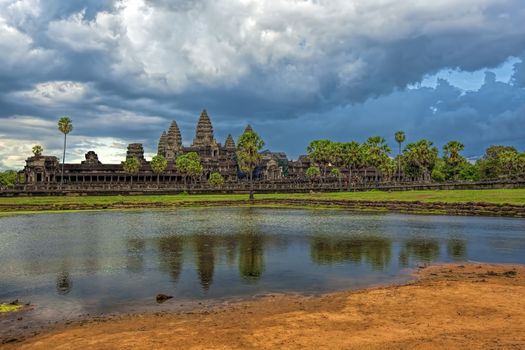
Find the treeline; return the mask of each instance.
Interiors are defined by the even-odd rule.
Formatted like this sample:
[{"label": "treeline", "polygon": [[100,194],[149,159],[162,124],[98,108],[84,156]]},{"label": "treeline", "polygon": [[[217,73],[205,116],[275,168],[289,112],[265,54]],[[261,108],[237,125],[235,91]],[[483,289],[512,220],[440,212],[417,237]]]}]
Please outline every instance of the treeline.
[{"label": "treeline", "polygon": [[395,139],[398,145],[398,151],[396,155],[392,155],[392,150],[383,137],[375,136],[368,138],[366,142],[360,143],[355,141],[347,142],[335,142],[328,140],[313,140],[306,149],[312,164],[305,174],[311,179],[322,179],[330,176],[341,178],[344,171],[350,181],[366,181],[368,169],[375,168],[376,181],[380,180],[387,182],[395,180],[412,181],[477,181],[491,179],[514,179],[525,175],[525,152],[521,153],[513,147],[496,145],[488,147],[483,157],[475,162],[469,162],[461,153],[464,149],[464,145],[458,141],[450,141],[443,148],[441,157],[438,149],[431,141],[424,139],[403,146],[405,139],[405,133],[401,131],[395,133]]}]

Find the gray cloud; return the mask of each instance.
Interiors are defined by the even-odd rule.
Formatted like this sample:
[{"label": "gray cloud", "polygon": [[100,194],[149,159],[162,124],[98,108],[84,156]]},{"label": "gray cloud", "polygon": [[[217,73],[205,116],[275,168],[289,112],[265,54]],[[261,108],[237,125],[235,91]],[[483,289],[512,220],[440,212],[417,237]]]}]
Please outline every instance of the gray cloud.
[{"label": "gray cloud", "polygon": [[[498,142],[522,145],[523,135],[517,125],[523,121],[525,74],[524,63],[517,63],[511,84],[495,82],[490,76],[479,91],[466,93],[442,81],[436,88],[404,89],[443,69],[474,71],[498,66],[511,56],[521,56],[525,50],[525,10],[521,0],[448,0],[432,3],[425,1],[401,2],[392,0],[359,2],[347,1],[257,1],[205,0],[67,1],[11,0],[0,3],[0,51],[9,53],[0,56],[0,135],[6,145],[0,151],[0,158],[10,156],[14,152],[13,140],[43,141],[53,153],[61,146],[53,140],[54,124],[59,115],[68,114],[74,119],[77,140],[72,151],[75,155],[96,144],[81,141],[99,137],[107,144],[143,141],[151,153],[162,129],[167,127],[171,119],[177,119],[187,142],[191,141],[197,115],[204,106],[210,111],[220,140],[230,132],[239,133],[247,121],[253,123],[272,146],[298,156],[311,138],[361,139],[370,134],[391,135],[396,129],[405,129],[414,137],[428,137],[440,144],[450,138],[464,139],[471,155],[479,154],[488,143]],[[52,121],[53,128],[19,126],[24,116],[36,121]],[[113,155],[123,153],[119,145]]]}]

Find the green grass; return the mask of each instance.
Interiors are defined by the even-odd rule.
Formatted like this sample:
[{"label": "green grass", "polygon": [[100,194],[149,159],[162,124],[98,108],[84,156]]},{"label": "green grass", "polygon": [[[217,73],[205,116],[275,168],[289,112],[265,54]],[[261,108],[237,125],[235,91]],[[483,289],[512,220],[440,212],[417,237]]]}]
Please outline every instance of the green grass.
[{"label": "green grass", "polygon": [[22,308],[22,305],[14,305],[2,303],[0,303],[0,314],[4,313],[8,313],[17,311]]},{"label": "green grass", "polygon": [[[379,191],[357,192],[350,192],[290,194],[285,193],[277,194],[256,194],[256,199],[311,199],[334,200],[359,200],[382,201],[394,200],[399,201],[446,202],[475,202],[515,204],[525,205],[525,189],[501,189],[497,190],[452,190],[387,192]],[[0,198],[0,205],[22,205],[26,204],[51,205],[69,204],[90,205],[109,205],[121,202],[130,203],[161,203],[166,204],[182,202],[189,202],[216,201],[227,201],[244,200],[248,199],[248,194],[234,194],[186,195],[153,195],[121,196],[85,196],[63,197],[24,197]]]}]

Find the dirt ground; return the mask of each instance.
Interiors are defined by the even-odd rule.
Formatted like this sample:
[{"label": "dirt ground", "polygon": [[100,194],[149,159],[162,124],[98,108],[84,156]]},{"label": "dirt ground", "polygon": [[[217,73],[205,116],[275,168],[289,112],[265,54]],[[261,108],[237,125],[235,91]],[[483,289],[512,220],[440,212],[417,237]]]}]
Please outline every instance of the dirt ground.
[{"label": "dirt ground", "polygon": [[6,349],[261,349],[525,349],[525,266],[467,264],[431,266],[418,271],[418,280],[407,285],[373,288],[357,292],[347,292],[311,297],[275,295],[252,301],[236,303],[189,313],[127,316],[106,320],[93,321],[62,327],[23,342],[5,345]]}]

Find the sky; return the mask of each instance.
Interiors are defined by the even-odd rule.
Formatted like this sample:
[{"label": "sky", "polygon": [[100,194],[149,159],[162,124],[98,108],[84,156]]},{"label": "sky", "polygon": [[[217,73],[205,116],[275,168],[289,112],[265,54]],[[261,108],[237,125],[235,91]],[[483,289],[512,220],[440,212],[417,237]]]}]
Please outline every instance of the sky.
[{"label": "sky", "polygon": [[45,154],[61,156],[63,139],[57,128],[57,119],[65,114],[73,120],[74,130],[68,137],[67,162],[80,162],[88,150],[96,150],[102,163],[118,163],[124,159],[127,143],[143,142],[147,158],[155,154],[160,133],[175,119],[181,128],[184,144],[192,143],[199,114],[205,107],[213,123],[217,140],[222,143],[230,132],[236,140],[248,122],[260,134],[269,150],[286,152],[293,159],[304,153],[310,140],[327,138],[337,141],[365,141],[368,136],[381,135],[395,148],[394,132],[404,129],[409,143],[426,137],[440,147],[450,140],[461,140],[465,145],[465,156],[475,160],[490,144],[507,144],[525,150],[525,5],[523,0],[173,0],[0,0],[0,169],[21,169],[34,144],[42,144]]}]

